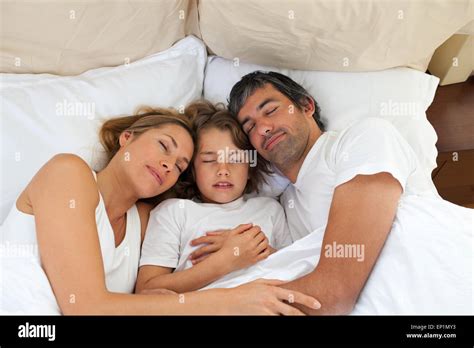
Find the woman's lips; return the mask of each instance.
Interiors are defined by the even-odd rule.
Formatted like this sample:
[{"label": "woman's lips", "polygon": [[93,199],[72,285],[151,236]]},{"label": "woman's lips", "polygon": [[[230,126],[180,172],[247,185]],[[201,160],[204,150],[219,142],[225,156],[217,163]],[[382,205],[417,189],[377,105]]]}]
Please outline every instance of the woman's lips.
[{"label": "woman's lips", "polygon": [[151,167],[147,165],[146,166],[147,168],[153,177],[158,181],[159,185],[162,185],[163,181],[158,172]]},{"label": "woman's lips", "polygon": [[285,134],[286,133],[282,132],[279,134],[274,136],[268,140],[264,147],[264,150],[270,151],[273,149],[275,145],[279,143]]},{"label": "woman's lips", "polygon": [[213,187],[222,190],[227,190],[233,188],[234,185],[232,183],[228,182],[219,182],[215,184],[214,183]]}]

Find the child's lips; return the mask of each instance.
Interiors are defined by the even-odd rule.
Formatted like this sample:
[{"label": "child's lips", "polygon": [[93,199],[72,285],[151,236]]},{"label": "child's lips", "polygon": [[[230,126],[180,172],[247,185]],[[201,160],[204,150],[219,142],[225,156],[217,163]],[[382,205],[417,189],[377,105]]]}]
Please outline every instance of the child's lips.
[{"label": "child's lips", "polygon": [[224,190],[233,188],[234,185],[232,183],[225,181],[220,181],[222,182],[218,182],[213,185],[214,188],[220,189]]}]

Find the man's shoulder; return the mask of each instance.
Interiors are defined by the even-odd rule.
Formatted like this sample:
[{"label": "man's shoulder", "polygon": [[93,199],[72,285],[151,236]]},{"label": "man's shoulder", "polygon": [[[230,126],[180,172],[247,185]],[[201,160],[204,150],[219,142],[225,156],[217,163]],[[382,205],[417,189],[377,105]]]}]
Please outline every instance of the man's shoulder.
[{"label": "man's shoulder", "polygon": [[376,136],[381,133],[392,132],[396,129],[393,124],[389,121],[385,119],[378,117],[367,117],[360,120],[354,121],[341,131],[338,138],[357,136],[363,134],[372,134]]}]

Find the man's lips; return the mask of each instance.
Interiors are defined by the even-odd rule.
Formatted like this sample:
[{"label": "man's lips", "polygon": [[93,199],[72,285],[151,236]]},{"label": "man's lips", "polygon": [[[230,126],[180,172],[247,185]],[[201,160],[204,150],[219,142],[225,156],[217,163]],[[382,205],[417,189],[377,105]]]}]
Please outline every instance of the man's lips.
[{"label": "man's lips", "polygon": [[280,132],[278,133],[277,133],[267,140],[264,144],[264,150],[271,150],[282,138],[285,134],[285,132]]},{"label": "man's lips", "polygon": [[152,175],[152,177],[153,175],[158,182],[160,186],[161,185],[163,184],[163,180],[159,174],[154,168],[147,165],[146,166],[147,168]]},{"label": "man's lips", "polygon": [[234,185],[232,183],[225,181],[221,181],[214,184],[213,187],[219,189],[231,189]]}]

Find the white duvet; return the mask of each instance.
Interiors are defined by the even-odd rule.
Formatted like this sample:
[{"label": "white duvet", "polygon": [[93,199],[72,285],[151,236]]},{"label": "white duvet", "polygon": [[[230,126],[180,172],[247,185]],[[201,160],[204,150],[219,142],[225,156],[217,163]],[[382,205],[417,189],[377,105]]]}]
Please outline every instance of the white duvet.
[{"label": "white duvet", "polygon": [[[461,207],[440,199],[415,196],[405,196],[401,202],[391,231],[379,258],[359,298],[352,314],[473,314],[473,236],[474,215],[473,210]],[[232,273],[211,284],[205,288],[233,287],[260,278],[292,280],[311,272],[318,263],[321,247],[324,228],[319,228],[312,233],[270,256],[265,260],[247,269]],[[0,294],[2,314],[18,314],[34,312],[40,314],[59,314],[58,305],[49,301],[51,293],[27,293],[28,289],[17,285],[34,277],[36,282],[48,282],[47,278],[40,266],[33,276],[26,258],[3,258],[0,275]],[[9,278],[8,282],[2,281],[2,277]],[[18,294],[19,289],[26,293]]]},{"label": "white duvet", "polygon": [[[474,210],[461,207],[440,199],[413,195],[402,197],[392,229],[376,264],[365,286],[362,291],[352,314],[473,314],[473,279],[474,251],[473,242]],[[287,247],[278,251],[263,261],[244,270],[232,273],[211,284],[205,288],[234,287],[259,278],[292,280],[311,272],[318,263],[321,250],[324,227],[321,227]]]}]

